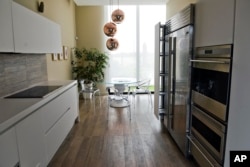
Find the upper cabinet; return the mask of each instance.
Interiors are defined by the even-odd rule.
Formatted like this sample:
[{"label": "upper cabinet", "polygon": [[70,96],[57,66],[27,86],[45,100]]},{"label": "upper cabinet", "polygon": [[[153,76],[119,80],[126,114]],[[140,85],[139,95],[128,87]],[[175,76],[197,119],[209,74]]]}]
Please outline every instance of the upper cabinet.
[{"label": "upper cabinet", "polygon": [[11,1],[9,0],[1,0],[0,3],[0,52],[14,52],[13,32],[12,29],[12,18],[11,5]]},{"label": "upper cabinet", "polygon": [[[1,25],[0,34],[0,44],[6,44],[0,47],[0,52],[6,52],[29,53],[61,53],[61,31],[59,25],[40,15],[10,0],[4,0],[0,2],[1,15],[0,16]],[[2,8],[4,9],[2,12]]]},{"label": "upper cabinet", "polygon": [[60,26],[44,17],[30,10],[28,10],[24,7],[16,3],[12,3],[13,24],[14,38],[15,48],[15,52],[26,53],[60,53],[61,51],[61,41]]},{"label": "upper cabinet", "polygon": [[195,17],[195,47],[206,46],[216,45],[227,44],[232,44],[233,42],[234,22],[235,4],[235,0],[198,0],[196,4]]}]

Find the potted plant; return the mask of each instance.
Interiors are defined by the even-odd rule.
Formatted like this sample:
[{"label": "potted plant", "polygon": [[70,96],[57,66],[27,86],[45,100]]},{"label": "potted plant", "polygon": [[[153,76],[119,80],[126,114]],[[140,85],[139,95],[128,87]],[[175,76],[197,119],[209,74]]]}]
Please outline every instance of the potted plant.
[{"label": "potted plant", "polygon": [[94,85],[95,86],[97,82],[100,82],[104,80],[104,70],[106,67],[108,63],[108,55],[105,53],[99,51],[98,49],[94,48],[89,49],[83,48],[74,48],[74,58],[72,61],[72,71],[74,78],[81,82],[85,84],[85,88],[89,89],[93,88],[90,86]]}]

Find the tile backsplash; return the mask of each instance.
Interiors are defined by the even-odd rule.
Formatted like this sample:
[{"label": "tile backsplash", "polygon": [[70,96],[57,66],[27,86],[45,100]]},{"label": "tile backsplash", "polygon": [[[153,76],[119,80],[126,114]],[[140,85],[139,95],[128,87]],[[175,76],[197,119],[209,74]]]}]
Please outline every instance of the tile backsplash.
[{"label": "tile backsplash", "polygon": [[0,53],[0,97],[13,92],[27,87],[31,85],[42,81],[46,81],[48,77],[47,76],[47,70],[46,55],[44,54],[10,54]]}]

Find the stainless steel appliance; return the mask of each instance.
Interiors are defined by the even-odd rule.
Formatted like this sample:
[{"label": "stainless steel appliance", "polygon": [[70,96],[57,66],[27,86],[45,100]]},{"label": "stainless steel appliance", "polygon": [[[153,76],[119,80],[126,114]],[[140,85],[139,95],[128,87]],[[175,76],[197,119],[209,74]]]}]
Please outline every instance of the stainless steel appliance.
[{"label": "stainless steel appliance", "polygon": [[182,152],[187,156],[188,150],[188,142],[187,135],[189,132],[190,105],[190,100],[191,66],[190,59],[192,58],[193,44],[193,22],[194,24],[193,15],[194,5],[191,4],[166,22],[166,32],[168,33],[165,37],[165,41],[166,61],[165,63],[167,67],[168,71],[168,76],[166,80],[166,92],[167,96],[166,100],[167,108],[164,118],[164,121],[170,134]]},{"label": "stainless steel appliance", "polygon": [[192,68],[192,101],[191,134],[189,138],[190,140],[190,152],[201,166],[219,166],[223,164],[227,123],[230,88],[231,72],[232,45],[223,45],[219,46],[215,46],[196,48],[195,59],[190,61],[193,63]]},{"label": "stainless steel appliance", "polygon": [[191,65],[190,67],[189,61],[191,58],[190,47],[192,46],[190,40],[192,32],[192,26],[188,26],[175,32],[169,35],[169,46],[172,53],[169,56],[169,69],[168,92],[168,130],[174,139],[181,150],[186,154],[187,148],[187,138],[186,136],[189,131],[189,123],[188,118],[189,120],[190,98],[190,71]]}]

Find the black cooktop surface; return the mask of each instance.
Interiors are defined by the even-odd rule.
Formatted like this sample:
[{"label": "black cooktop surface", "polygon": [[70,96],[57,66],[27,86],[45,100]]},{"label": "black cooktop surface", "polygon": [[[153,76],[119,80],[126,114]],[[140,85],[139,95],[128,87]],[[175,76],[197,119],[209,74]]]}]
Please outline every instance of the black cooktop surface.
[{"label": "black cooktop surface", "polygon": [[6,97],[4,98],[42,98],[49,93],[57,89],[62,86],[35,86],[30,88],[14,94]]}]

